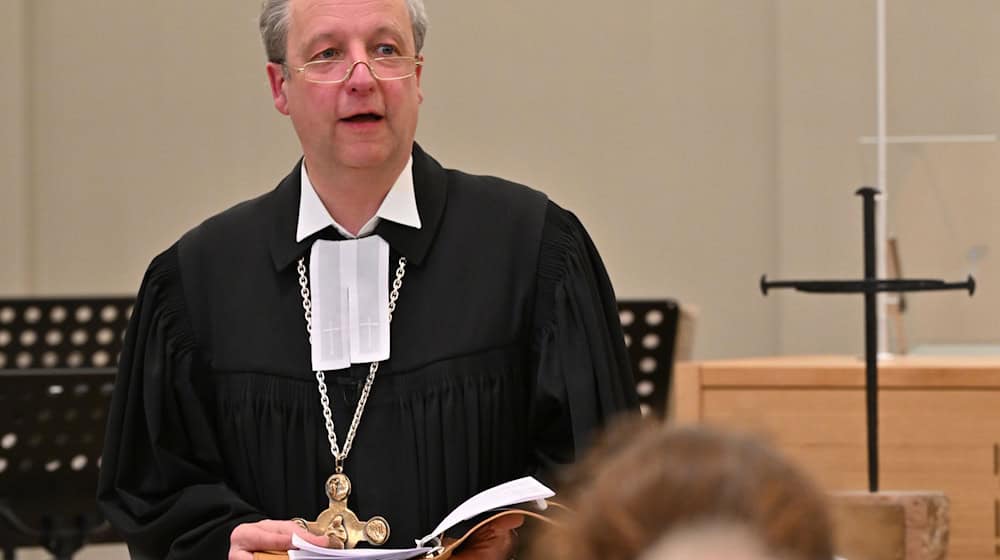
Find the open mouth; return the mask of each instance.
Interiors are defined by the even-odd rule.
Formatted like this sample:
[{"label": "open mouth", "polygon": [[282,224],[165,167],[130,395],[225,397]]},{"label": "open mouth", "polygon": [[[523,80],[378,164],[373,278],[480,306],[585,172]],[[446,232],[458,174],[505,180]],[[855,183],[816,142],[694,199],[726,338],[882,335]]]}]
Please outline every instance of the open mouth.
[{"label": "open mouth", "polygon": [[375,113],[361,113],[342,119],[344,122],[356,123],[377,122],[382,120],[384,117]]}]

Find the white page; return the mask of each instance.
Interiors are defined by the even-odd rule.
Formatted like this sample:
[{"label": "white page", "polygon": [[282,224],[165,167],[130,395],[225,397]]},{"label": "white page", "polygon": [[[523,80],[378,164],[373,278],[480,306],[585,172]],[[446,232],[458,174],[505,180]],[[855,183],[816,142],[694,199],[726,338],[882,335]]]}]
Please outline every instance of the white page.
[{"label": "white page", "polygon": [[556,493],[534,478],[529,476],[505,483],[483,491],[465,501],[450,513],[429,535],[417,541],[417,545],[424,545],[455,525],[487,511],[547,498],[553,497]]},{"label": "white page", "polygon": [[296,535],[292,536],[292,544],[300,550],[289,550],[289,560],[296,560],[339,559],[392,560],[406,560],[420,557],[431,551],[433,547],[417,547],[409,549],[389,549],[367,548],[345,549],[330,549],[314,545]]}]

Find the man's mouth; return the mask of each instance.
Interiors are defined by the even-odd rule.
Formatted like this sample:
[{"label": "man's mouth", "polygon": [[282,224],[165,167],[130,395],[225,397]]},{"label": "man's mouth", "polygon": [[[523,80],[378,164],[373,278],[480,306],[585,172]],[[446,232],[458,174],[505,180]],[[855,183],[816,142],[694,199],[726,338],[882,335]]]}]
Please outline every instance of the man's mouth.
[{"label": "man's mouth", "polygon": [[384,117],[378,114],[374,113],[360,113],[343,119],[342,120],[346,122],[355,123],[376,122],[381,121]]}]

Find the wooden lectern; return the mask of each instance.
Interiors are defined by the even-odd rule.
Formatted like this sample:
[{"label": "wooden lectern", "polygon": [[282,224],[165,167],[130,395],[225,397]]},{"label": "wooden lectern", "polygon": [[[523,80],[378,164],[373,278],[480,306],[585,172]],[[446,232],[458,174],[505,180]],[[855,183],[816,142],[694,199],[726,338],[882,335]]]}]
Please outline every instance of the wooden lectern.
[{"label": "wooden lectern", "polygon": [[[1000,553],[1000,357],[901,357],[880,361],[880,437],[882,489],[889,493],[895,490],[928,489],[943,492],[950,501],[950,540],[947,544],[948,558],[960,560],[994,560]],[[702,422],[760,433],[802,466],[830,491],[847,491],[867,488],[865,427],[864,362],[861,358],[835,357],[780,357],[677,364],[675,370],[676,422]]]}]

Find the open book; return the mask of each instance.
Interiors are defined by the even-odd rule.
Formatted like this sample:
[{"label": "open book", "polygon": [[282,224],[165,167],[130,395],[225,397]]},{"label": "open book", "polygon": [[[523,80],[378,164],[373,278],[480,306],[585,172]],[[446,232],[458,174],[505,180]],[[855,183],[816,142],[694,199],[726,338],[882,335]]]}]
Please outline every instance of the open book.
[{"label": "open book", "polygon": [[292,550],[287,553],[290,560],[349,559],[382,560],[405,560],[424,557],[432,554],[441,549],[441,536],[448,530],[458,524],[489,511],[538,501],[544,510],[544,500],[555,495],[553,491],[532,477],[524,477],[485,490],[465,501],[445,517],[428,535],[416,540],[416,547],[405,549],[364,548],[352,549],[329,549],[313,545],[301,539],[297,536],[293,536],[293,545],[299,550]]}]

